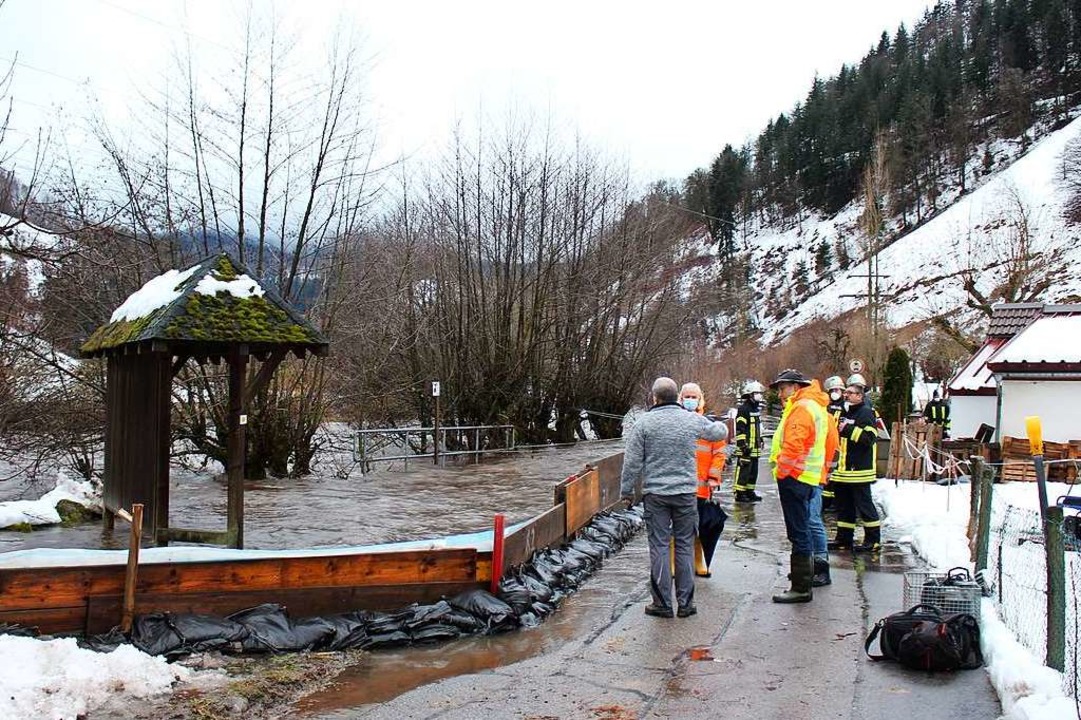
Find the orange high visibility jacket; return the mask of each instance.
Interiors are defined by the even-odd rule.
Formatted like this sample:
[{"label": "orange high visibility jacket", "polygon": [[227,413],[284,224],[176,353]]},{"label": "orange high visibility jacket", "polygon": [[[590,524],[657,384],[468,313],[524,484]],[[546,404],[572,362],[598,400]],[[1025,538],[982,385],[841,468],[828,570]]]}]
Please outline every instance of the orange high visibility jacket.
[{"label": "orange high visibility jacket", "polygon": [[822,390],[817,380],[812,380],[811,385],[800,388],[787,402],[778,428],[774,435],[770,458],[770,462],[775,479],[791,477],[811,485],[824,484],[829,464],[827,446],[830,436],[828,414],[826,408],[829,398]]},{"label": "orange high visibility jacket", "polygon": [[[727,443],[723,441],[711,442],[700,438],[697,442],[696,454],[697,476],[698,481],[696,493],[697,497],[704,499],[710,499],[713,488],[721,485],[722,472],[725,464],[726,456],[723,450]],[[695,411],[704,415],[704,403]]]}]

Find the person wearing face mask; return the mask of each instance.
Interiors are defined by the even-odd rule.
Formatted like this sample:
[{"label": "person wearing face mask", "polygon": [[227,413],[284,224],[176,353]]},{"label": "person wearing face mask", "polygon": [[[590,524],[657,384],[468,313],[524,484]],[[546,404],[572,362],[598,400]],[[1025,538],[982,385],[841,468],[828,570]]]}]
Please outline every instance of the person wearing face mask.
[{"label": "person wearing face mask", "polygon": [[[702,504],[710,501],[714,489],[721,486],[723,470],[726,458],[724,451],[726,444],[725,440],[715,441],[699,438],[696,447],[696,459],[697,481],[696,495],[699,512],[702,513]],[[680,404],[687,410],[705,416],[705,403],[702,391],[698,384],[690,382],[682,385],[679,398]],[[708,560],[699,535],[697,533],[694,541],[695,575],[699,577],[712,577],[709,568],[709,560],[713,556],[711,547]]]},{"label": "person wearing face mask", "polygon": [[[877,431],[877,415],[866,399],[866,382],[862,375],[854,374],[848,378],[845,393],[846,408],[839,419],[840,453],[837,468],[832,477],[837,496],[837,529],[835,539],[829,543],[830,549],[845,549],[857,552],[876,552],[880,546],[881,522],[872,496],[871,485],[876,481]],[[856,546],[853,539],[858,520],[864,527],[864,542]]]},{"label": "person wearing face mask", "polygon": [[755,491],[762,443],[761,432],[761,411],[765,389],[758,381],[750,381],[744,385],[741,396],[742,402],[738,408],[735,422],[736,442],[738,458],[733,487],[736,502],[757,502],[763,500]]},{"label": "person wearing face mask", "polygon": [[815,489],[820,485],[826,473],[830,423],[826,409],[828,398],[816,380],[810,380],[795,369],[781,371],[770,387],[776,390],[784,405],[781,418],[772,440],[770,465],[776,480],[788,538],[792,544],[790,559],[790,589],[771,598],[778,603],[799,603],[812,601],[812,581],[814,573],[813,540],[809,525],[810,508]]},{"label": "person wearing face mask", "polygon": [[[845,408],[843,393],[846,385],[840,376],[831,376],[824,381],[824,389],[830,398],[827,407],[827,411],[831,416],[835,424],[839,422],[839,419]],[[822,490],[822,509],[829,512],[835,508],[835,491],[828,479]],[[836,466],[834,457],[829,458],[831,466],[831,472]]]}]

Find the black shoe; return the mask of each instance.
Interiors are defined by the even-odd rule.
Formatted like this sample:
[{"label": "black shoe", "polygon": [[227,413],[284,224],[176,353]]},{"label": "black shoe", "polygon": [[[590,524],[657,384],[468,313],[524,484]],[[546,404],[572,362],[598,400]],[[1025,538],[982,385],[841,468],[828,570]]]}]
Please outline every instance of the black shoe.
[{"label": "black shoe", "polygon": [[756,493],[752,490],[747,492],[748,500],[752,502],[761,502],[764,498]]},{"label": "black shoe", "polygon": [[665,618],[674,618],[673,610],[669,607],[661,606],[651,603],[645,607],[644,611],[646,615]]},{"label": "black shoe", "polygon": [[680,606],[677,611],[677,616],[680,618],[684,618],[689,617],[696,614],[697,612],[696,606],[693,604],[685,606]]}]

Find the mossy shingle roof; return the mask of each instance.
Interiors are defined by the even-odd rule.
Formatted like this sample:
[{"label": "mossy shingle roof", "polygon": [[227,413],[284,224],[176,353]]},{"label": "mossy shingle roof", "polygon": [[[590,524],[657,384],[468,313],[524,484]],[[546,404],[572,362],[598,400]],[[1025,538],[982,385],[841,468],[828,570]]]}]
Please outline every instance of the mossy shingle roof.
[{"label": "mossy shingle roof", "polygon": [[262,287],[245,267],[226,253],[209,258],[184,272],[170,271],[151,280],[116,310],[109,322],[97,329],[80,348],[83,356],[96,356],[126,345],[151,341],[163,341],[175,350],[190,346],[222,346],[238,344],[253,346],[285,346],[295,349],[301,348],[322,353],[329,344],[320,332],[271,290]]}]

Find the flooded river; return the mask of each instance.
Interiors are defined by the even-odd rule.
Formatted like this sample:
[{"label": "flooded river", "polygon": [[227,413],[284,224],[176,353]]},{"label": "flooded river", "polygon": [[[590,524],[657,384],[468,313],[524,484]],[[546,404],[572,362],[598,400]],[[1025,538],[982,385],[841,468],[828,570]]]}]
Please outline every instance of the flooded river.
[{"label": "flooded river", "polygon": [[[381,469],[362,475],[356,470],[342,478],[332,473],[318,473],[299,479],[268,479],[245,484],[245,547],[251,549],[280,549],[369,544],[442,537],[491,527],[495,513],[504,513],[508,524],[537,515],[552,506],[554,484],[583,469],[586,464],[623,450],[620,442],[599,442],[489,456],[480,464],[438,467],[429,460],[409,462],[408,469]],[[210,530],[225,529],[226,489],[225,478],[174,468],[171,475],[171,525]],[[129,529],[119,522],[113,532],[103,530],[99,521],[72,527],[44,527],[28,533],[0,531],[0,552],[39,547],[126,549]]]}]

